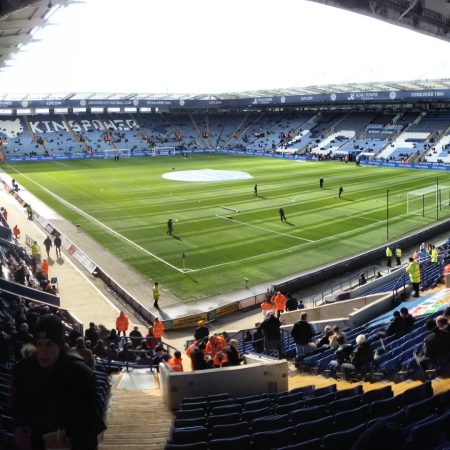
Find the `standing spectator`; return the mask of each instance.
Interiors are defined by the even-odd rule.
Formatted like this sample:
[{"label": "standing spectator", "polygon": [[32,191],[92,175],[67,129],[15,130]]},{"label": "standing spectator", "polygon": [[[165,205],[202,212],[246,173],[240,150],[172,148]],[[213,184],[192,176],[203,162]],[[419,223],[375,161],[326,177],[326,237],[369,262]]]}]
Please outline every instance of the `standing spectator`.
[{"label": "standing spectator", "polygon": [[41,270],[42,272],[48,280],[49,268],[49,264],[47,259],[43,259],[41,266]]},{"label": "standing spectator", "polygon": [[281,323],[278,317],[275,317],[273,313],[269,313],[266,319],[261,323],[260,327],[263,333],[265,339],[266,345],[266,351],[269,352],[275,347],[278,352],[278,354],[281,359],[281,330],[280,332]]},{"label": "standing spectator", "polygon": [[153,306],[158,309],[159,309],[158,300],[159,302],[160,295],[160,291],[158,282],[155,282],[152,290],[154,302]]},{"label": "standing spectator", "polygon": [[145,339],[140,341],[140,347],[141,349],[144,345],[148,348],[153,351],[157,346],[159,343],[159,341],[154,335],[153,327],[151,325],[148,329]]},{"label": "standing spectator", "polygon": [[27,214],[28,221],[29,220],[33,220],[33,212],[32,208],[30,204],[27,204],[26,208]]},{"label": "standing spectator", "polygon": [[43,435],[61,430],[61,441],[57,448],[70,448],[74,450],[97,450],[97,436],[106,428],[102,419],[102,412],[96,396],[95,378],[91,369],[78,359],[66,354],[64,342],[64,327],[60,319],[53,315],[45,315],[40,318],[35,331],[36,353],[17,363],[13,371],[11,393],[13,419],[15,428],[14,437],[15,448],[40,450],[45,448]]},{"label": "standing spectator", "polygon": [[172,372],[183,372],[183,368],[182,361],[181,352],[179,351],[174,351],[174,356],[167,361],[167,363]]},{"label": "standing spectator", "polygon": [[433,264],[437,264],[439,260],[439,253],[438,249],[435,245],[431,245],[430,256],[430,262]]},{"label": "standing spectator", "polygon": [[263,332],[261,328],[261,324],[262,323],[259,322],[255,323],[255,330],[252,334],[253,348],[256,353],[263,353],[264,351],[264,336]]},{"label": "standing spectator", "polygon": [[136,348],[139,344],[143,337],[142,333],[139,331],[138,326],[134,326],[132,331],[129,333],[129,337],[131,340],[131,344],[132,348]]},{"label": "standing spectator", "polygon": [[401,248],[397,245],[395,251],[396,260],[397,266],[401,265],[401,260],[402,252]]},{"label": "standing spectator", "polygon": [[205,325],[205,321],[203,320],[199,320],[198,323],[198,327],[195,329],[194,334],[194,338],[198,341],[203,340],[209,336],[209,330],[207,326]]},{"label": "standing spectator", "polygon": [[13,233],[16,240],[18,240],[20,238],[20,234],[21,234],[20,230],[17,224],[13,227]]},{"label": "standing spectator", "polygon": [[59,235],[57,235],[54,239],[54,243],[55,247],[56,255],[57,258],[61,258],[61,247],[62,243],[61,239]]},{"label": "standing spectator", "polygon": [[236,366],[240,365],[243,360],[243,357],[241,357],[238,347],[238,341],[235,339],[231,339],[228,346],[225,348],[225,352],[227,356],[226,360],[228,361],[222,365],[225,366]]},{"label": "standing spectator", "polygon": [[163,322],[160,321],[156,316],[153,322],[153,331],[155,338],[159,341],[163,340],[162,339],[162,336],[165,328]]},{"label": "standing spectator", "polygon": [[283,294],[279,291],[272,297],[271,301],[275,308],[278,319],[283,311],[284,312],[286,305],[287,300],[284,294]]},{"label": "standing spectator", "polygon": [[90,341],[93,348],[94,347],[95,347],[97,342],[99,338],[99,331],[97,327],[94,322],[90,322],[89,325],[89,329],[88,327],[85,331],[85,339]]},{"label": "standing spectator", "polygon": [[296,298],[288,294],[287,296],[286,309],[288,311],[294,311],[298,309],[298,304]]},{"label": "standing spectator", "polygon": [[284,210],[283,208],[279,208],[280,221],[286,223],[287,221]]},{"label": "standing spectator", "polygon": [[227,361],[226,360],[224,351],[227,344],[224,339],[219,336],[210,336],[207,345],[206,343],[205,354],[207,360],[207,364],[213,367],[221,367],[222,363]]},{"label": "standing spectator", "polygon": [[2,215],[5,221],[6,223],[8,219],[8,213],[6,209],[7,208],[1,207],[0,210],[1,208]]},{"label": "standing spectator", "polygon": [[299,300],[298,305],[298,309],[304,309],[305,307],[304,302],[303,304],[303,300]]},{"label": "standing spectator", "polygon": [[207,369],[207,364],[205,358],[205,354],[206,344],[202,341],[200,341],[193,349],[190,356],[192,365],[192,370],[202,370]]},{"label": "standing spectator", "polygon": [[392,259],[393,253],[391,248],[389,247],[391,246],[387,246],[386,249],[386,253],[387,263],[387,267],[391,267],[392,265]]},{"label": "standing spectator", "polygon": [[103,324],[99,324],[98,327],[98,329],[99,339],[106,340],[110,334],[110,332]]},{"label": "standing spectator", "polygon": [[300,360],[303,356],[311,351],[309,344],[314,334],[313,328],[307,321],[307,313],[303,312],[300,316],[300,320],[294,323],[293,327],[291,331],[291,335],[296,345],[297,360]]},{"label": "standing spectator", "polygon": [[267,315],[274,310],[274,305],[270,302],[272,301],[264,300],[260,305],[262,312],[263,315],[263,319],[266,319]]},{"label": "standing spectator", "polygon": [[404,322],[404,333],[409,333],[413,329],[415,321],[415,318],[411,315],[406,307],[402,307],[400,310],[400,315]]},{"label": "standing spectator", "polygon": [[409,275],[410,280],[414,291],[414,297],[420,297],[420,282],[421,280],[420,267],[419,263],[412,258],[409,258],[409,263],[406,269],[406,271]]},{"label": "standing spectator", "polygon": [[126,337],[126,330],[127,332],[129,326],[129,322],[128,318],[123,311],[120,311],[120,313],[116,320],[116,329],[118,333],[118,337],[122,331],[124,337],[125,335]]},{"label": "standing spectator", "polygon": [[31,254],[33,259],[34,257],[35,264],[39,264],[40,262],[40,248],[37,242],[38,241],[34,241],[31,247]]},{"label": "standing spectator", "polygon": [[50,257],[49,253],[51,248],[53,244],[52,241],[48,235],[44,241],[44,245],[46,250],[47,256],[49,259]]}]

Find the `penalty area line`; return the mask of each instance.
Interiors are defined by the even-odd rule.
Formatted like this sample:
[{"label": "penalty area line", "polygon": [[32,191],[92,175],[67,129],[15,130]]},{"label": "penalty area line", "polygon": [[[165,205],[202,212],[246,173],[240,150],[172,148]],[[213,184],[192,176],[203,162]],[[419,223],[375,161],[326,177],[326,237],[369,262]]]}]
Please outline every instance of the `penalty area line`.
[{"label": "penalty area line", "polygon": [[32,179],[26,175],[22,173],[13,167],[10,166],[13,170],[21,175],[37,186],[49,195],[56,199],[57,201],[71,209],[86,218],[90,221],[95,223],[102,228],[103,228],[113,235],[121,239],[158,261],[181,273],[184,273],[183,269],[181,269],[173,265],[161,258],[145,249],[138,244],[132,241],[109,227],[84,211],[59,196],[36,182]]}]

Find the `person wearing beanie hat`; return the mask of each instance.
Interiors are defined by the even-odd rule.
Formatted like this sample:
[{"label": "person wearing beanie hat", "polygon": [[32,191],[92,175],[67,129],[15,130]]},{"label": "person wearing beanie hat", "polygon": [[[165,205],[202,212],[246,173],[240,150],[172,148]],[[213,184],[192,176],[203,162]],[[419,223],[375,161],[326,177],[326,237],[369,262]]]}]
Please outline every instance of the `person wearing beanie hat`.
[{"label": "person wearing beanie hat", "polygon": [[18,448],[45,450],[44,435],[60,431],[67,436],[68,444],[63,447],[73,450],[97,450],[97,435],[106,428],[102,418],[102,412],[96,394],[94,373],[82,360],[66,353],[64,335],[65,330],[61,319],[54,315],[42,315],[35,326],[35,340],[36,352],[17,363],[13,370],[11,386],[11,409],[14,426],[14,445]]}]

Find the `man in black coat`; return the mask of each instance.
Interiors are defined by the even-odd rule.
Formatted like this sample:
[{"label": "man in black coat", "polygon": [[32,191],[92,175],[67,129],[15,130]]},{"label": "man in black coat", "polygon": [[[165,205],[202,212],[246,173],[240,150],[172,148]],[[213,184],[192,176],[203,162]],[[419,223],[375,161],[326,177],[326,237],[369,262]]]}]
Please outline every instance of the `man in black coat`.
[{"label": "man in black coat", "polygon": [[271,312],[269,312],[265,320],[261,323],[260,328],[262,331],[265,339],[266,345],[266,350],[269,352],[275,348],[278,352],[278,355],[281,359],[281,334],[280,330],[281,324],[280,320]]},{"label": "man in black coat", "polygon": [[13,371],[11,393],[11,397],[15,444],[17,448],[31,448],[35,450],[42,450],[46,448],[43,436],[49,433],[56,433],[60,429],[60,447],[75,450],[95,450],[97,446],[97,437],[105,428],[96,394],[94,373],[81,359],[65,354],[64,327],[59,317],[52,315],[44,315],[39,320],[34,331],[35,337],[36,353],[18,362]]},{"label": "man in black coat", "polygon": [[306,354],[310,353],[311,349],[309,345],[314,334],[313,327],[307,321],[307,313],[303,312],[300,316],[300,320],[294,323],[293,327],[291,331],[291,335],[296,345],[297,356],[297,360]]},{"label": "man in black coat", "polygon": [[379,335],[381,337],[386,337],[394,335],[397,337],[399,337],[404,333],[405,329],[405,323],[401,316],[399,311],[394,311],[393,316],[393,317],[386,328],[384,332],[380,332]]}]

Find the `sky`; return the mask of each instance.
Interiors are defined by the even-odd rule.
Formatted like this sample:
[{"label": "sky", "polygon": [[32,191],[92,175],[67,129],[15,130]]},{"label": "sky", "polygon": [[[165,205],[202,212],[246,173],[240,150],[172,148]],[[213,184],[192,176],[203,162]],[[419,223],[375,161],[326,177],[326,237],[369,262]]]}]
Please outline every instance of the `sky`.
[{"label": "sky", "polygon": [[52,16],[50,25],[35,33],[36,42],[28,44],[0,74],[0,93],[133,93],[175,94],[186,93],[212,94],[264,89],[278,89],[319,85],[379,81],[396,81],[450,78],[450,43],[358,14],[303,0],[193,0],[86,0],[60,10]]}]

